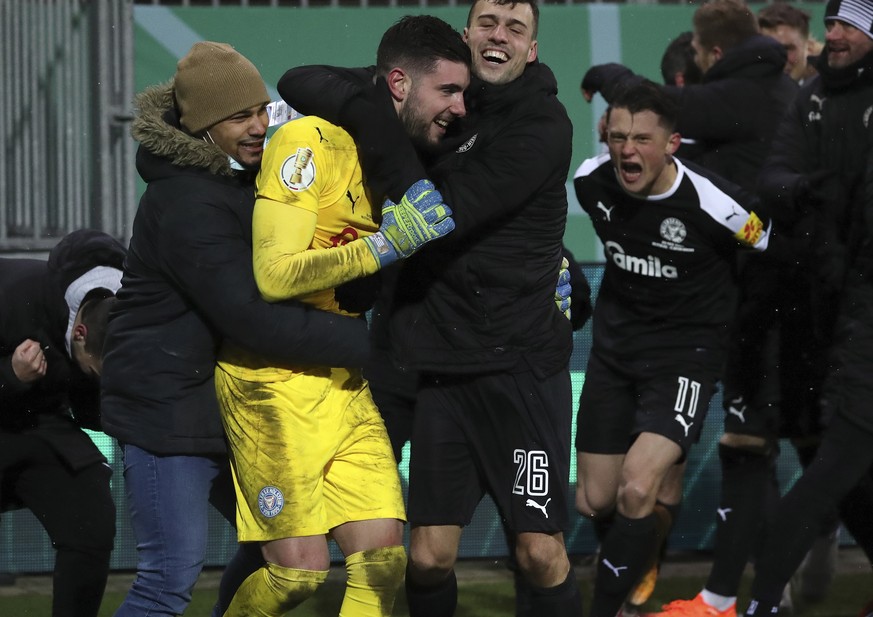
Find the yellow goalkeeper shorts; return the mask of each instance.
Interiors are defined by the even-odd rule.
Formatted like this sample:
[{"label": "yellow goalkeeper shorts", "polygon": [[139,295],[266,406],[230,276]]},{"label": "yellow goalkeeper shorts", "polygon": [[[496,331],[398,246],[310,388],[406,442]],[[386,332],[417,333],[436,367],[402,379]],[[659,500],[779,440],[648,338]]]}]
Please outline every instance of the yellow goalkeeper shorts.
[{"label": "yellow goalkeeper shorts", "polygon": [[240,541],[267,541],[289,537],[320,535],[346,522],[385,518],[406,520],[398,471],[384,423],[359,371],[323,368],[293,374],[288,380],[273,382],[254,382],[238,379],[218,367],[215,374],[216,390],[229,446],[237,499],[238,537]]}]

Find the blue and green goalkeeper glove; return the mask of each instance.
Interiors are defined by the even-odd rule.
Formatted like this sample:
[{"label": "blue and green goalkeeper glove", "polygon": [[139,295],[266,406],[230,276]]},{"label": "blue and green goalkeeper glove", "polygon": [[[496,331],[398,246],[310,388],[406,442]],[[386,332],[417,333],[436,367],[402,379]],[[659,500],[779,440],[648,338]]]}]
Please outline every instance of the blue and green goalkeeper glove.
[{"label": "blue and green goalkeeper glove", "polygon": [[571,296],[572,292],[571,277],[569,270],[569,263],[566,257],[562,258],[561,269],[560,269],[554,297],[555,303],[567,319],[571,319]]},{"label": "blue and green goalkeeper glove", "polygon": [[387,198],[382,207],[383,220],[379,231],[364,239],[382,268],[399,259],[405,259],[423,247],[426,243],[446,235],[455,228],[450,207],[444,203],[441,195],[429,180],[424,179],[418,181],[407,190],[398,204]]}]

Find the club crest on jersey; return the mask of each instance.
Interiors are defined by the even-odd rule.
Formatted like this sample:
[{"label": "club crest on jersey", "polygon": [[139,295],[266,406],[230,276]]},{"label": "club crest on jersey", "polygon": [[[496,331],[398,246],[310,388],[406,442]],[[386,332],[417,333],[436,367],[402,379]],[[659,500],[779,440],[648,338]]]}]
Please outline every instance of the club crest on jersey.
[{"label": "club crest on jersey", "polygon": [[687,231],[683,222],[678,219],[672,217],[668,217],[661,223],[660,230],[660,234],[663,239],[673,243],[682,243],[687,235]]},{"label": "club crest on jersey", "polygon": [[643,257],[638,257],[626,254],[622,246],[613,241],[609,241],[604,244],[605,255],[619,268],[628,272],[644,276],[656,278],[674,279],[678,278],[678,271],[676,266],[662,263],[659,257],[650,255]]},{"label": "club crest on jersey", "polygon": [[477,133],[463,144],[456,150],[456,153],[464,153],[470,150],[473,146],[479,134]]},{"label": "club crest on jersey", "polygon": [[258,497],[258,507],[262,515],[268,518],[272,518],[278,515],[284,507],[284,495],[276,486],[266,486],[260,490]]},{"label": "club crest on jersey", "polygon": [[743,225],[734,235],[741,243],[751,246],[755,246],[762,236],[764,227],[763,223],[755,213],[751,212],[747,220]]},{"label": "club crest on jersey", "polygon": [[682,244],[687,236],[687,229],[684,223],[680,220],[674,217],[668,217],[662,221],[659,230],[660,235],[663,241],[652,242],[653,246],[660,249],[678,252],[693,253],[695,249]]},{"label": "club crest on jersey", "polygon": [[293,191],[302,191],[308,189],[312,184],[316,177],[316,168],[313,159],[313,151],[309,148],[298,148],[295,154],[287,158],[283,163],[280,169],[280,176],[286,187]]}]

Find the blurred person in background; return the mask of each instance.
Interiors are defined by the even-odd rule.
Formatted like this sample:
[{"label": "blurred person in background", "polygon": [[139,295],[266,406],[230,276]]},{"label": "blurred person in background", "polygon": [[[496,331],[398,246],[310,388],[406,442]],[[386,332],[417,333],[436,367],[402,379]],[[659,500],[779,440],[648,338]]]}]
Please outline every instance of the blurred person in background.
[{"label": "blurred person in background", "polygon": [[0,511],[27,507],[46,529],[56,553],[53,577],[52,617],[96,617],[107,581],[115,531],[115,508],[110,491],[111,470],[106,459],[82,428],[100,430],[99,382],[108,313],[120,284],[125,249],[117,240],[99,231],[79,230],[66,235],[50,252],[48,261],[29,259],[0,259],[0,458]]}]

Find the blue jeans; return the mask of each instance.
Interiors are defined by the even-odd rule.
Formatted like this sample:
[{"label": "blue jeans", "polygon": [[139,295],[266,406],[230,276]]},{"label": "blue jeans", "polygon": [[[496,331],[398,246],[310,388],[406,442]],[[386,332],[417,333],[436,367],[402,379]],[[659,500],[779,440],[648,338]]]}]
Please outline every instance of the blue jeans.
[{"label": "blue jeans", "polygon": [[132,445],[122,445],[124,460],[124,477],[132,527],[137,545],[137,575],[123,603],[115,613],[115,617],[174,616],[184,613],[191,600],[192,591],[205,561],[208,537],[208,511],[210,503],[233,524],[235,515],[235,498],[228,459],[223,457],[189,456],[157,456]]}]

